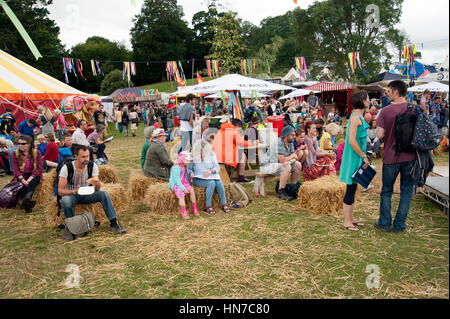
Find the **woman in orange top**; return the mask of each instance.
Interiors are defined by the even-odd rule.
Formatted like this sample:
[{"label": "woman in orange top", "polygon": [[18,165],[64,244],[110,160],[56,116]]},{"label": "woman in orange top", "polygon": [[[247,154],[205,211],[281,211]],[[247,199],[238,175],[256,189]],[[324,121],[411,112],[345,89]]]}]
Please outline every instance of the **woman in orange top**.
[{"label": "woman in orange top", "polygon": [[253,146],[252,142],[245,141],[238,130],[238,128],[242,128],[242,122],[238,119],[234,119],[231,124],[229,123],[223,123],[212,144],[213,150],[217,157],[218,163],[227,165],[236,168],[239,164],[238,173],[238,182],[243,183],[250,182],[244,176],[246,157],[243,152],[239,152],[238,147],[244,147]]}]

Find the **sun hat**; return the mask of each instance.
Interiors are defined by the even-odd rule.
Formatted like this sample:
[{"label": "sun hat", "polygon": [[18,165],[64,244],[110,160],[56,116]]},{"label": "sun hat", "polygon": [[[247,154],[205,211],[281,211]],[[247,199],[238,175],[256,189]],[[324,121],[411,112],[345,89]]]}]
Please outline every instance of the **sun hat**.
[{"label": "sun hat", "polygon": [[185,160],[192,161],[193,159],[193,157],[191,153],[187,151],[183,151],[178,154],[178,157],[176,163],[179,166],[181,166]]},{"label": "sun hat", "polygon": [[155,129],[152,134],[152,138],[155,138],[160,136],[164,136],[165,134],[165,136],[169,135],[163,130],[165,129],[161,129],[157,128],[159,129]]},{"label": "sun hat", "polygon": [[294,132],[295,132],[294,128],[290,125],[289,125],[285,127],[284,127],[281,132],[281,139],[282,139]]}]

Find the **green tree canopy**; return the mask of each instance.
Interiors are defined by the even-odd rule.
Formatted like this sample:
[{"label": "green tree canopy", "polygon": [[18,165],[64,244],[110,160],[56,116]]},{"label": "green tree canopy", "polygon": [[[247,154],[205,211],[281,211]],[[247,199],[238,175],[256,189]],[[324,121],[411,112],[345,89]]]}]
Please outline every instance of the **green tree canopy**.
[{"label": "green tree canopy", "polygon": [[[326,63],[333,73],[336,79],[349,79],[362,82],[377,74],[382,65],[382,58],[391,59],[387,44],[392,43],[392,33],[400,19],[402,0],[330,0],[321,2],[316,2],[305,11],[300,9],[295,10],[296,39],[303,47],[302,54],[307,55],[312,54],[314,62]],[[367,75],[366,79],[360,70],[356,71],[354,76],[348,76],[349,63],[348,52],[359,52],[362,66]],[[369,14],[365,8],[374,3],[379,8],[379,27],[370,29],[367,20]]]},{"label": "green tree canopy", "polygon": [[220,69],[226,72],[237,72],[240,68],[240,59],[245,47],[239,32],[239,24],[236,18],[237,13],[227,12],[217,22],[214,39],[212,45],[212,49],[213,53],[211,57],[219,61]]},{"label": "green tree canopy", "polygon": [[[124,80],[123,77],[122,70],[117,69],[112,71],[107,75],[105,77],[101,84],[101,95],[103,96],[107,96],[111,94],[116,90],[122,88],[127,88],[128,86],[128,82],[126,78]],[[134,87],[134,85],[132,81],[130,81],[130,87]]]},{"label": "green tree canopy", "polygon": [[184,59],[192,35],[186,23],[182,18],[184,14],[182,7],[177,5],[177,0],[145,0],[140,13],[133,18],[134,25],[131,30],[131,41],[133,49],[133,57],[134,61],[161,61],[154,63],[148,64],[148,66],[139,68],[134,81],[139,85],[160,81],[166,74],[164,61],[171,60],[180,60]]},{"label": "green tree canopy", "polygon": [[56,78],[63,79],[61,72],[61,64],[56,64],[55,59],[45,56],[59,56],[64,55],[64,48],[59,39],[59,28],[54,21],[49,18],[49,12],[47,8],[52,2],[52,0],[22,0],[20,1],[9,1],[8,5],[15,14],[41,53],[44,57],[36,61],[25,42],[11,21],[2,8],[0,8],[0,48],[21,60]]}]

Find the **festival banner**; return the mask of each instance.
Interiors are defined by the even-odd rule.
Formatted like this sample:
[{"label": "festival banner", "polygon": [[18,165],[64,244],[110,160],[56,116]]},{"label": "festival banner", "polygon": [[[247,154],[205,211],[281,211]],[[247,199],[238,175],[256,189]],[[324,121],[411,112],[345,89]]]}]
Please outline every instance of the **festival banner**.
[{"label": "festival banner", "polygon": [[211,62],[210,60],[206,60],[208,75],[211,80],[212,77]]}]

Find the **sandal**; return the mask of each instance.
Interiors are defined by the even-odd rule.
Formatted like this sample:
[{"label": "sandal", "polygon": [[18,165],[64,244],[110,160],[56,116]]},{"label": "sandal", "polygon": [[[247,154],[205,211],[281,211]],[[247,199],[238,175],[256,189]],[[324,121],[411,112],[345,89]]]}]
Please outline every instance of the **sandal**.
[{"label": "sandal", "polygon": [[216,214],[216,211],[211,207],[206,207],[205,209],[205,213],[206,212],[209,214]]},{"label": "sandal", "polygon": [[355,226],[344,226],[345,229],[349,231],[355,231],[353,232],[358,231],[360,230]]},{"label": "sandal", "polygon": [[231,211],[231,210],[228,205],[223,205],[222,208],[225,213],[230,213]]},{"label": "sandal", "polygon": [[356,221],[358,222],[353,222],[353,224],[355,227],[359,227],[366,226],[361,222],[360,222]]}]

